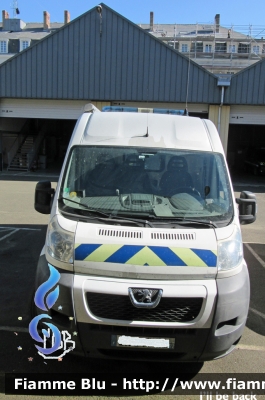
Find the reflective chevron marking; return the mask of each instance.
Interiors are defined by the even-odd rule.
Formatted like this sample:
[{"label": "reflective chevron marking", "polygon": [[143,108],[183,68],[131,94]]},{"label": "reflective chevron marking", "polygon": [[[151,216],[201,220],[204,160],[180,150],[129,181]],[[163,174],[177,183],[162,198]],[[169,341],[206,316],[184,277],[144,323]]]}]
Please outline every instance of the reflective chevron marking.
[{"label": "reflective chevron marking", "polygon": [[185,264],[186,265],[190,266],[191,265],[199,267],[205,267],[209,266],[203,260],[203,259],[198,256],[194,250],[186,248],[172,248],[172,251],[178,255],[183,261]]},{"label": "reflective chevron marking", "polygon": [[157,266],[182,266],[205,267],[216,267],[217,259],[216,250],[183,248],[156,246],[124,245],[106,244],[77,244],[75,250],[75,260],[80,261],[102,262],[139,265],[142,266],[146,265]]},{"label": "reflective chevron marking", "polygon": [[144,246],[143,248],[126,262],[128,264],[139,265],[143,265],[150,266],[148,265],[155,266],[163,266],[167,265],[159,256],[159,255],[154,253],[150,247]]},{"label": "reflective chevron marking", "polygon": [[[121,245],[100,245],[94,250],[89,248],[89,252],[86,256],[84,260],[87,261],[106,262],[113,254],[117,254],[118,250],[124,246]],[[111,262],[118,262],[116,261],[108,261]]]}]

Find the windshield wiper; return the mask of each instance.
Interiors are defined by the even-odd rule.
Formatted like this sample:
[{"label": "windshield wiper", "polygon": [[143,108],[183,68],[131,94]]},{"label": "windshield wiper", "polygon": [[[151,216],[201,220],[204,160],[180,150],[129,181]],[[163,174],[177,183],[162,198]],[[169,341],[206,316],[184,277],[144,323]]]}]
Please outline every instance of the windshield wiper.
[{"label": "windshield wiper", "polygon": [[[139,225],[147,225],[151,227],[153,227],[153,225],[150,221],[142,219],[130,218],[119,216],[111,214],[110,214],[108,218],[109,219],[114,222],[114,221],[123,222],[133,222],[138,224]],[[106,220],[105,218],[101,218],[101,220]]]},{"label": "windshield wiper", "polygon": [[158,217],[150,216],[150,218],[154,219],[158,222],[160,219],[162,225],[163,224],[170,224],[187,225],[185,226],[191,225],[189,226],[199,225],[208,227],[213,228],[217,228],[218,226],[212,221],[199,220],[189,219],[191,218],[170,217],[168,220],[164,217],[160,218]]},{"label": "windshield wiper", "polygon": [[[110,220],[113,222],[132,222],[138,225],[139,227],[139,224],[143,225],[153,227],[152,223],[148,221],[143,219],[129,218],[106,213],[102,211],[98,210],[91,209],[86,205],[70,199],[62,197],[61,197],[57,200],[59,201],[64,200],[69,201],[75,204],[80,205],[85,208],[85,210],[81,209],[76,210],[79,211],[88,211],[91,213],[95,214],[96,218],[102,221],[105,221]],[[95,219],[95,217],[92,217],[84,216],[85,218],[90,219]],[[97,216],[99,215],[104,217],[106,218],[99,217]],[[71,215],[65,211],[64,211],[63,212],[65,213]],[[79,215],[81,214],[76,214]]]},{"label": "windshield wiper", "polygon": [[[60,197],[59,196],[58,201],[65,200],[73,203],[85,208],[88,211],[93,213],[94,214],[96,213],[106,217],[109,217],[109,214],[103,212],[98,210],[90,209],[87,205],[64,197]],[[79,209],[77,210],[79,211],[83,211],[85,210]]]},{"label": "windshield wiper", "polygon": [[201,220],[199,221],[191,219],[186,219],[182,221],[181,224],[190,225],[200,225],[209,227],[214,228],[218,228],[218,226],[212,221],[207,221]]}]

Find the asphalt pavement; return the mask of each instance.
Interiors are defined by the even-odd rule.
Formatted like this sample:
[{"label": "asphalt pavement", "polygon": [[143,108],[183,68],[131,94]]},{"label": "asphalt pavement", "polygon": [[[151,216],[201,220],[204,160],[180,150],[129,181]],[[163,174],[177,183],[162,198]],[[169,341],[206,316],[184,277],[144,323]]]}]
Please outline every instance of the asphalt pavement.
[{"label": "asphalt pavement", "polygon": [[[172,364],[164,364],[123,361],[104,361],[85,359],[71,355],[64,357],[62,361],[54,360],[45,360],[38,354],[33,341],[28,332],[28,325],[32,317],[31,310],[31,304],[37,261],[45,239],[46,230],[49,217],[38,213],[34,210],[34,191],[37,180],[51,180],[55,188],[58,177],[57,171],[36,171],[36,173],[16,173],[0,172],[0,277],[0,302],[1,306],[0,329],[0,392],[4,394],[4,373],[40,373],[44,374],[60,372],[66,374],[77,372],[90,374],[97,373],[107,374],[111,372],[115,374],[131,373],[140,374],[156,374],[160,371],[169,374],[173,371],[176,375],[185,372],[189,373],[191,377],[195,377],[202,373],[213,374],[227,373],[232,375],[239,373],[263,373],[265,382],[265,293],[264,289],[265,275],[265,177],[241,176],[237,173],[231,176],[236,197],[243,190],[250,190],[256,194],[258,203],[258,218],[254,224],[242,226],[242,233],[244,244],[244,254],[249,268],[251,287],[251,298],[249,314],[246,327],[242,338],[234,351],[227,357],[217,360],[204,363]],[[13,399],[17,396],[0,394],[0,399]],[[148,395],[139,398],[158,399],[159,390],[156,395]],[[190,395],[184,399],[194,399],[199,397]],[[256,399],[263,399],[265,396],[258,395]],[[216,400],[204,397],[200,400]],[[44,398],[39,396],[31,396],[35,399]],[[27,399],[27,395],[18,397]],[[77,398],[70,395],[71,399]]]}]

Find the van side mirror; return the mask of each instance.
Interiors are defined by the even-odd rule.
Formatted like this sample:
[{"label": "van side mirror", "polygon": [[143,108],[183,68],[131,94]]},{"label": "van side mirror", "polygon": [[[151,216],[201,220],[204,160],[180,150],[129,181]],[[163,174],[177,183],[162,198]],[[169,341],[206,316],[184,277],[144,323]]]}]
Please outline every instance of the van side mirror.
[{"label": "van side mirror", "polygon": [[51,186],[51,182],[45,181],[41,181],[37,183],[35,190],[35,198],[34,207],[37,212],[44,214],[50,214],[51,211],[52,201],[55,191]]},{"label": "van side mirror", "polygon": [[256,200],[256,196],[254,193],[247,191],[242,191],[240,195],[240,198],[236,198],[236,202],[239,206],[239,220],[241,224],[248,224],[253,223],[256,219],[257,205]]}]

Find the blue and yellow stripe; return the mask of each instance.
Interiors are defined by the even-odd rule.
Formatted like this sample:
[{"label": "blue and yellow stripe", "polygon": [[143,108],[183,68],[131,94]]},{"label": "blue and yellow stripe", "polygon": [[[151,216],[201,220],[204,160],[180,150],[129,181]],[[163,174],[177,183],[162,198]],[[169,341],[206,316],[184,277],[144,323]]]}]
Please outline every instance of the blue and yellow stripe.
[{"label": "blue and yellow stripe", "polygon": [[144,265],[157,266],[182,266],[205,267],[216,267],[217,261],[217,254],[216,250],[170,247],[154,246],[102,244],[77,244],[75,250],[75,260],[78,261],[99,262],[103,262],[123,264],[130,264],[142,266]]}]

